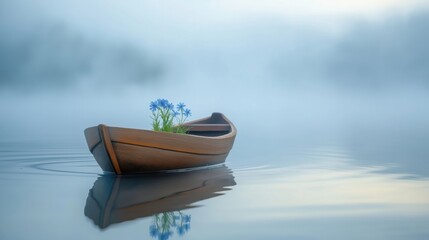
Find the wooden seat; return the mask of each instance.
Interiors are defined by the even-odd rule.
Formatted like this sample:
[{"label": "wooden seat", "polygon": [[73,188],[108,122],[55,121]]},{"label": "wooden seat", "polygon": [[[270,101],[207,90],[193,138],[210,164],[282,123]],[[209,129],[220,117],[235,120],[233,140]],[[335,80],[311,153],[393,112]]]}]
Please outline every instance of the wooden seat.
[{"label": "wooden seat", "polygon": [[189,132],[212,131],[230,131],[230,125],[228,124],[193,124],[185,125],[187,124],[183,125],[183,126],[187,127]]}]

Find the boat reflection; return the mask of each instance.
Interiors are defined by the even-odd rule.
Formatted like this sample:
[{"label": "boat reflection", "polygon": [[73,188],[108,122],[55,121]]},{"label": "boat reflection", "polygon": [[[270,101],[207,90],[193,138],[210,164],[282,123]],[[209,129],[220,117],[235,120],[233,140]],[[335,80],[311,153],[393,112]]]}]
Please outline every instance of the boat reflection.
[{"label": "boat reflection", "polygon": [[187,172],[165,173],[154,175],[136,175],[132,176],[122,175],[109,175],[101,176],[94,182],[94,186],[89,191],[84,212],[87,217],[91,219],[101,229],[107,228],[109,225],[144,217],[152,216],[161,213],[172,212],[194,207],[193,203],[206,199],[221,195],[223,191],[230,190],[228,187],[236,184],[231,170],[224,166],[214,168],[191,171]]}]

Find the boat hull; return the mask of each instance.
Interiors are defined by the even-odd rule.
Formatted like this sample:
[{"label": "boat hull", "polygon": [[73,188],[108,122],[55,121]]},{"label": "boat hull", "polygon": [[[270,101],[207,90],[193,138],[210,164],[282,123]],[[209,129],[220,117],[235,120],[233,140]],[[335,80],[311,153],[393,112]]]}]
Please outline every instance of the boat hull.
[{"label": "boat hull", "polygon": [[110,127],[103,125],[89,128],[85,130],[85,135],[89,149],[100,166],[104,171],[111,172],[118,174],[151,172],[168,170],[192,168],[223,163],[232,147],[236,136],[236,130],[234,126],[226,117],[219,113],[214,113],[211,117],[191,122],[189,126],[196,124],[204,123],[208,126],[219,123],[227,123],[230,127],[228,131],[222,130],[219,132],[210,131],[205,129],[206,132],[195,132],[196,135],[192,134],[179,134],[133,129]]}]

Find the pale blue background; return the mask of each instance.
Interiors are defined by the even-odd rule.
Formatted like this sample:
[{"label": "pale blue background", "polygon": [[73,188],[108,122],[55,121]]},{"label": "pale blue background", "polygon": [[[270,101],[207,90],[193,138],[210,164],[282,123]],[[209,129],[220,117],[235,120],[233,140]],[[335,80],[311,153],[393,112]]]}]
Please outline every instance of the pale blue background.
[{"label": "pale blue background", "polygon": [[290,1],[247,1],[243,0],[169,1],[47,1],[2,1],[0,5],[0,110],[1,179],[0,239],[54,238],[114,239],[126,233],[129,239],[147,239],[150,219],[141,219],[100,231],[83,215],[86,196],[100,171],[86,148],[83,131],[87,127],[99,124],[138,128],[150,128],[149,102],[157,98],[167,98],[174,102],[184,101],[193,111],[192,120],[216,112],[222,112],[234,122],[238,129],[236,142],[227,162],[238,184],[224,196],[201,203],[204,207],[192,209],[192,230],[185,236],[194,239],[275,239],[427,239],[429,235],[429,149],[429,3],[423,0],[348,1],[320,0]]}]

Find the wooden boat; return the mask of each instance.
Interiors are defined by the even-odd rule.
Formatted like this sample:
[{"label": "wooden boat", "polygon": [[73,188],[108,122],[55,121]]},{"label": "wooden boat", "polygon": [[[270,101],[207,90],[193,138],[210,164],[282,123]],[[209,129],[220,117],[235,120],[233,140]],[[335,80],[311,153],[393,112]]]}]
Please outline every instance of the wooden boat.
[{"label": "wooden boat", "polygon": [[89,191],[84,211],[85,216],[91,219],[99,228],[103,229],[112,224],[119,223],[145,217],[149,217],[159,213],[178,211],[195,207],[194,203],[221,195],[226,191],[230,190],[230,187],[236,185],[232,171],[223,165],[200,170],[176,173],[163,173],[155,175],[150,174],[136,175],[108,175],[100,176],[94,183],[93,187]]},{"label": "wooden boat", "polygon": [[113,172],[117,174],[150,172],[167,170],[182,169],[218,164],[224,162],[233,145],[237,131],[233,124],[222,113],[214,113],[209,117],[185,123],[188,130],[187,134],[181,134],[115,127],[111,127],[101,124],[97,126],[88,128],[84,131],[88,147],[90,151],[100,166],[104,171]]}]

